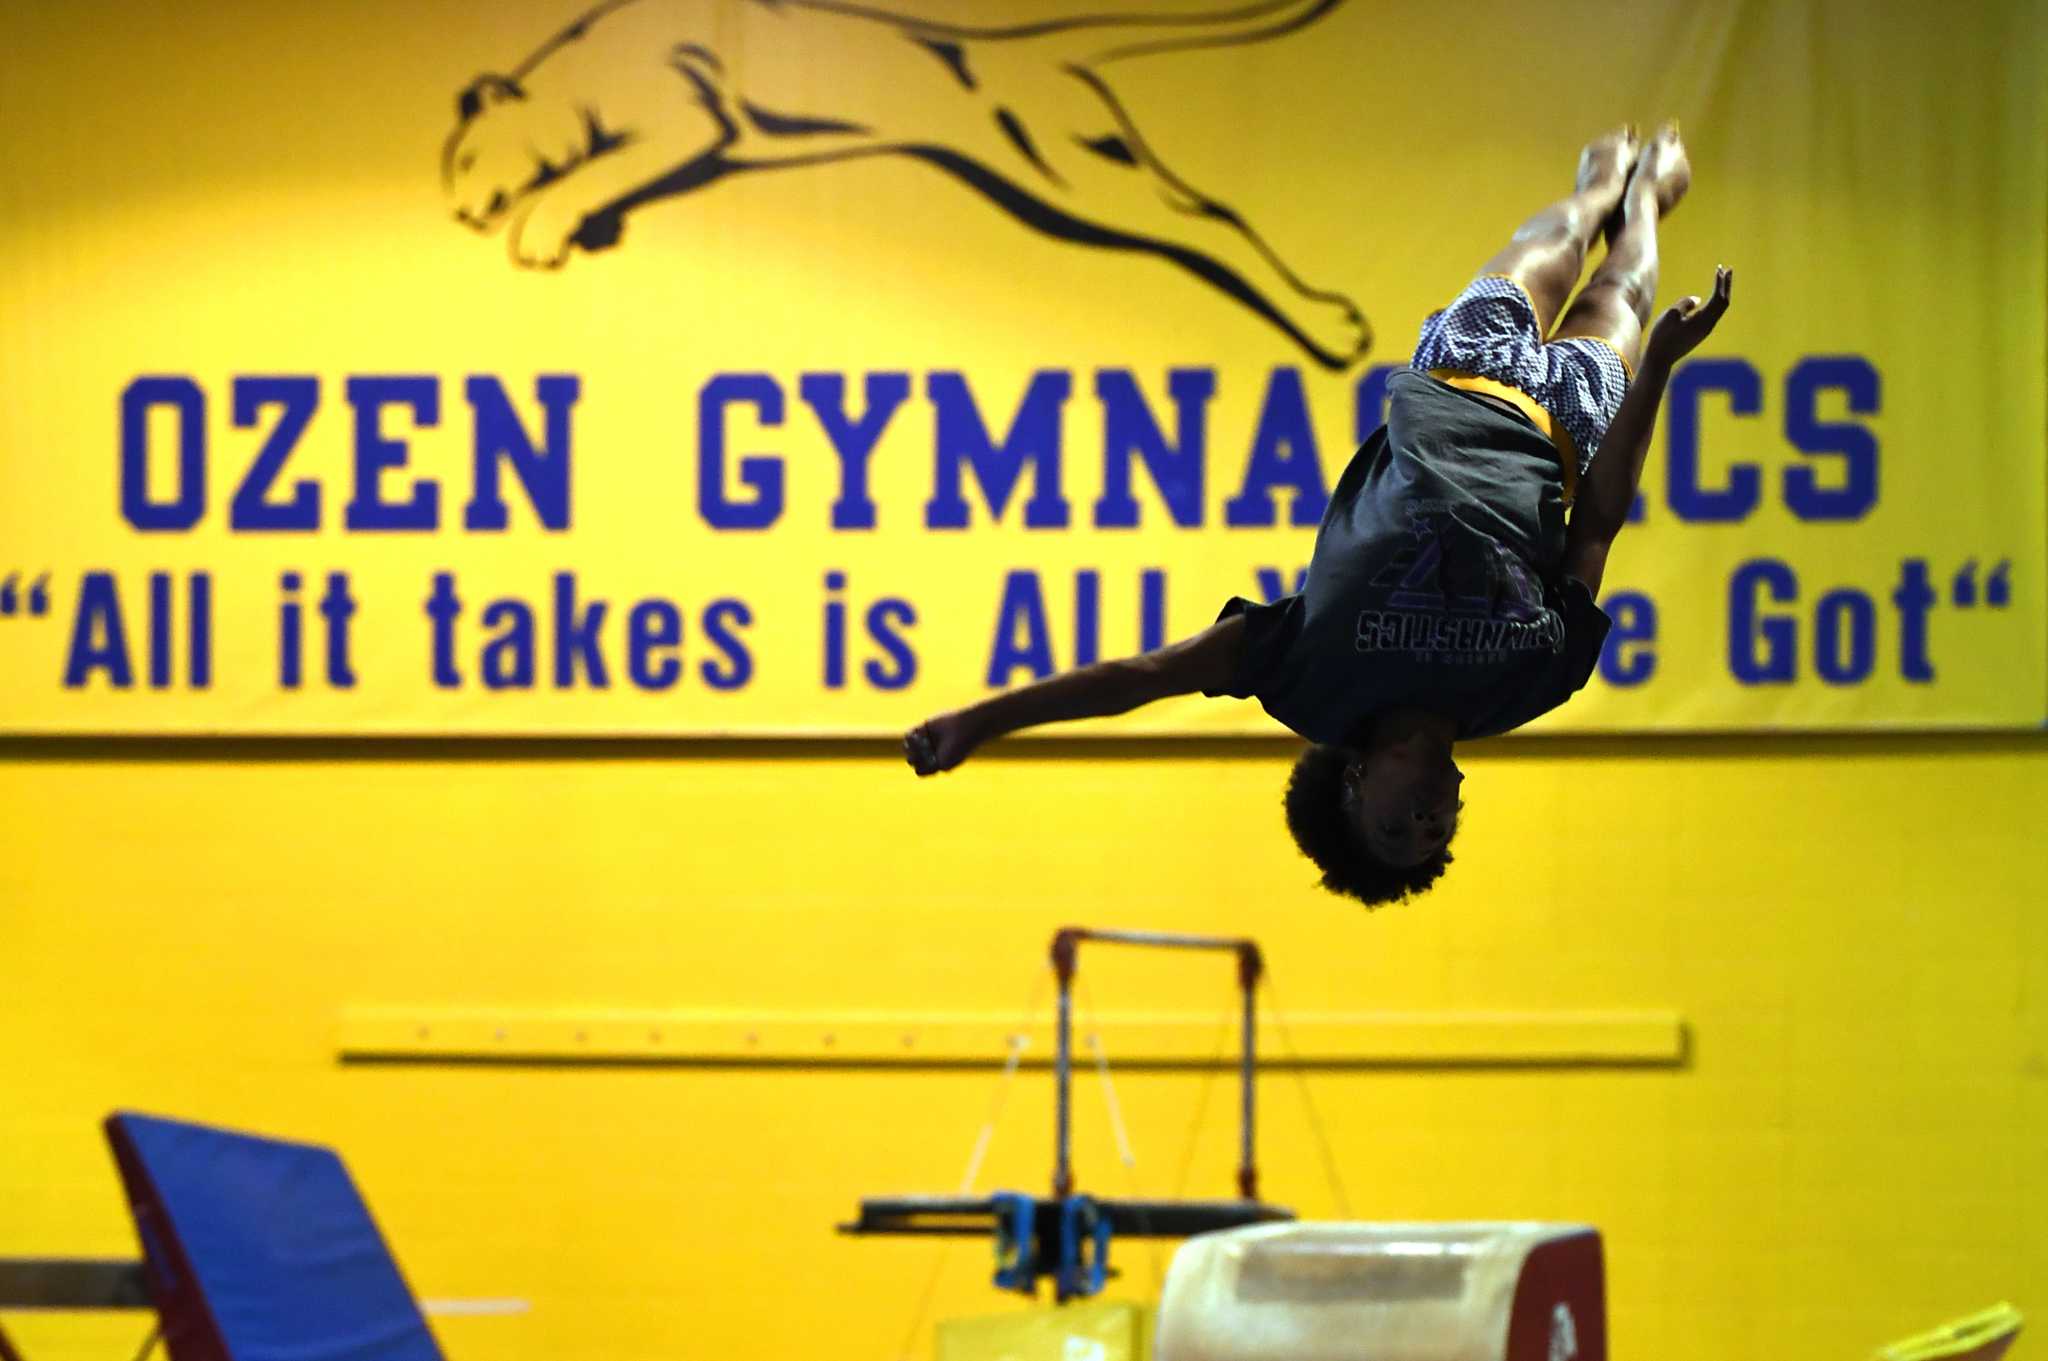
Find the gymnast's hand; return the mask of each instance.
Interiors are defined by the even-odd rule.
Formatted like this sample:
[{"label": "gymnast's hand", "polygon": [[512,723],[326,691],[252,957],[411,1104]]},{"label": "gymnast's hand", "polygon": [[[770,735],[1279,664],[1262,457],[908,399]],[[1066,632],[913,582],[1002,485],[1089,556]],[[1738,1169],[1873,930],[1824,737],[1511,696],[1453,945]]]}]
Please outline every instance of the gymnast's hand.
[{"label": "gymnast's hand", "polygon": [[981,740],[979,726],[963,710],[931,718],[905,735],[902,743],[906,760],[920,777],[947,771],[961,763]]},{"label": "gymnast's hand", "polygon": [[1655,324],[1646,346],[1646,358],[1668,369],[1689,354],[1710,335],[1729,305],[1733,271],[1724,266],[1717,269],[1716,282],[1712,297],[1704,302],[1697,295],[1689,296],[1665,312]]}]

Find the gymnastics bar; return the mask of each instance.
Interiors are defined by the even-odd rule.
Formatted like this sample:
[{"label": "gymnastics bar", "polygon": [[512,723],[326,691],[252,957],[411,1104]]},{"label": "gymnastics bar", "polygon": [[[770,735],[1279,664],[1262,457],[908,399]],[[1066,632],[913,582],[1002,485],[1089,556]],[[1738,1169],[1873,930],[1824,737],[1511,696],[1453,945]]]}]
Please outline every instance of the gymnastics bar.
[{"label": "gymnastics bar", "polygon": [[1056,1074],[1056,1163],[1053,1184],[1053,1197],[1063,1199],[1072,1193],[1070,1092],[1072,1061],[1071,1020],[1071,985],[1077,966],[1078,946],[1083,942],[1183,949],[1231,951],[1237,956],[1239,985],[1243,995],[1241,1061],[1241,1153],[1237,1179],[1239,1194],[1246,1200],[1257,1200],[1257,1177],[1255,1157],[1255,990],[1263,971],[1262,954],[1250,938],[1231,938],[1161,932],[1065,927],[1055,933],[1049,952],[1058,983]]}]

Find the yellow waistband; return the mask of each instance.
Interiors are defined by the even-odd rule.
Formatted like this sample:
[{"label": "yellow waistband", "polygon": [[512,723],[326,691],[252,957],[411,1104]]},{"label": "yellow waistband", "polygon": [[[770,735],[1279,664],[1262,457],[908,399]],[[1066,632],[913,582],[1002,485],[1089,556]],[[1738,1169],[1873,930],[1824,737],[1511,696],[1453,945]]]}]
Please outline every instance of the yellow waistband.
[{"label": "yellow waistband", "polygon": [[1577,457],[1569,431],[1531,396],[1519,389],[1492,379],[1448,369],[1430,371],[1430,377],[1454,387],[1494,397],[1510,404],[1523,413],[1551,441],[1558,451],[1561,464],[1565,506],[1569,507],[1574,501],[1578,480]]}]

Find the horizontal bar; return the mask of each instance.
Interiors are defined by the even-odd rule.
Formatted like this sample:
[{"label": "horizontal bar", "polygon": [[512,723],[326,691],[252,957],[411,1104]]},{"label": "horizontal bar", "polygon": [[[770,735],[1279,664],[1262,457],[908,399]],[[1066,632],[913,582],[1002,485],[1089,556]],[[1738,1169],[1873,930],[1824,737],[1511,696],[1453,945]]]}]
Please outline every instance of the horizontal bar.
[{"label": "horizontal bar", "polygon": [[0,1308],[11,1310],[71,1310],[138,1309],[150,1307],[141,1262],[128,1259],[76,1258],[0,1258]]},{"label": "horizontal bar", "polygon": [[[338,1056],[352,1062],[486,1062],[563,1064],[795,1064],[1000,1066],[1021,1043],[1024,1066],[1049,1065],[1054,1048],[1050,1015],[1026,1023],[998,1012],[794,1012],[481,1009],[364,1006],[345,1009],[338,1026]],[[1521,1012],[1330,1012],[1290,1015],[1283,1031],[1269,1015],[1261,1019],[1257,1040],[1264,1066],[1682,1065],[1687,1055],[1685,1024],[1675,1010]],[[1221,1013],[1101,1013],[1076,1028],[1076,1047],[1121,1066],[1232,1067],[1236,1060],[1217,1039],[1233,1023]]]},{"label": "horizontal bar", "polygon": [[1238,950],[1253,943],[1247,938],[1231,938],[1150,931],[1076,928],[1072,933],[1077,939],[1087,941],[1182,948]]},{"label": "horizontal bar", "polygon": [[[11,1312],[129,1310],[151,1308],[141,1261],[126,1259],[74,1258],[0,1258],[0,1308]],[[421,1300],[420,1305],[425,1314],[442,1316],[523,1314],[530,1311],[530,1302],[520,1298],[460,1298]]]},{"label": "horizontal bar", "polygon": [[[1295,1212],[1286,1207],[1245,1200],[1148,1200],[1094,1197],[1096,1206],[1118,1236],[1176,1238],[1255,1224],[1293,1221]],[[954,1236],[989,1235],[1001,1218],[993,1197],[910,1196],[863,1198],[857,1220],[837,1226],[844,1234]],[[1063,1206],[1058,1198],[1036,1198],[1034,1216],[1039,1225],[1058,1225]]]}]

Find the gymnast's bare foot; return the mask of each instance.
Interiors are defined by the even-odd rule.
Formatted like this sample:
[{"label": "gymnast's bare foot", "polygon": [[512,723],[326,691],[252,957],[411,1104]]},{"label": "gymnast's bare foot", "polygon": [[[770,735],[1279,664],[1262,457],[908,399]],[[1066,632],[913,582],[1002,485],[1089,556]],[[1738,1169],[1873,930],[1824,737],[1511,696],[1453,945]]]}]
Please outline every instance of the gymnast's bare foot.
[{"label": "gymnast's bare foot", "polygon": [[1642,148],[1630,178],[1647,177],[1646,182],[1653,186],[1660,218],[1669,215],[1683,198],[1690,187],[1691,173],[1689,161],[1680,136],[1678,123],[1674,120],[1662,125]]},{"label": "gymnast's bare foot", "polygon": [[1628,124],[1597,138],[1582,148],[1575,185],[1576,192],[1618,204],[1633,165],[1638,157],[1640,138],[1634,124]]},{"label": "gymnast's bare foot", "polygon": [[905,758],[920,777],[947,771],[960,764],[980,741],[978,726],[961,710],[935,717],[907,733],[902,741]]}]

